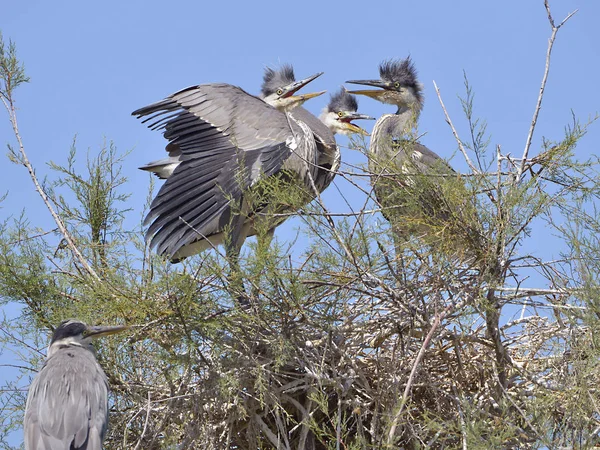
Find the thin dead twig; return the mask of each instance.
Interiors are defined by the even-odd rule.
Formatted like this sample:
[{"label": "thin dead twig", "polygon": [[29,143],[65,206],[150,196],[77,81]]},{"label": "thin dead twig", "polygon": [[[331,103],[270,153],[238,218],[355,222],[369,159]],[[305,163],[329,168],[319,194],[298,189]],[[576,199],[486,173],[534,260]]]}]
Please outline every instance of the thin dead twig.
[{"label": "thin dead twig", "polygon": [[477,174],[480,172],[473,163],[467,153],[462,142],[459,137],[457,132],[454,126],[443,102],[440,91],[435,81],[433,81],[434,87],[436,91],[439,101],[445,115],[446,121],[451,128],[453,134],[461,152],[467,163],[471,169],[473,173]]},{"label": "thin dead twig", "polygon": [[408,379],[405,388],[398,412],[395,415],[389,430],[387,443],[391,449],[394,443],[394,438],[398,423],[407,401],[417,370],[434,335],[441,323],[448,315],[452,311],[456,308],[458,308],[458,305],[450,304],[439,314],[435,316],[434,321],[420,349],[414,362]]},{"label": "thin dead twig", "polygon": [[529,131],[527,138],[525,147],[519,168],[515,179],[515,183],[519,182],[525,169],[526,164],[538,118],[541,107],[550,67],[551,54],[556,36],[558,31],[578,10],[576,10],[568,14],[558,26],[555,23],[551,13],[548,0],[543,1],[547,12],[549,22],[552,28],[552,32],[548,42],[548,46],[546,54],[546,59],[544,72],[537,101]]},{"label": "thin dead twig", "polygon": [[7,110],[12,127],[19,146],[19,150],[21,157],[21,162],[27,169],[34,184],[35,188],[41,197],[52,216],[58,228],[66,241],[68,246],[78,261],[82,265],[89,275],[97,281],[102,280],[87,261],[79,250],[61,218],[54,209],[47,195],[43,189],[27,156],[20,134],[17,121],[16,109],[11,95],[6,99],[2,99],[4,105]]},{"label": "thin dead twig", "polygon": [[138,450],[142,442],[144,436],[146,432],[149,420],[151,409],[151,394],[152,393],[148,392],[148,398],[146,412],[146,416],[144,426],[142,432],[138,441],[135,447],[134,446],[134,450]]}]

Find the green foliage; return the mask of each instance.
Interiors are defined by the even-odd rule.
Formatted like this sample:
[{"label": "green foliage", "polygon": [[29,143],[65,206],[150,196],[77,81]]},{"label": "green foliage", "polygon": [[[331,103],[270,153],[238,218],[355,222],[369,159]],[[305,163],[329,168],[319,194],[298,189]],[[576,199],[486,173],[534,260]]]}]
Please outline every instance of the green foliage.
[{"label": "green foliage", "polygon": [[11,41],[6,45],[0,32],[0,99],[8,101],[11,97],[13,92],[20,84],[29,82],[29,77],[26,76],[23,64],[19,62],[16,53],[16,45]]}]

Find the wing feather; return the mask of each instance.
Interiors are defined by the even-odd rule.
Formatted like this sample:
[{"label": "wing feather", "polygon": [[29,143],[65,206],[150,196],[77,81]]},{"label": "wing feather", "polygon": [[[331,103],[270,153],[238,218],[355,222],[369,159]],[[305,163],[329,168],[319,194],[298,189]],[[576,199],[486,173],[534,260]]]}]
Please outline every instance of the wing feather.
[{"label": "wing feather", "polygon": [[132,113],[147,122],[151,120],[151,128],[162,130],[171,147],[180,149],[179,164],[168,178],[153,201],[144,223],[151,224],[146,234],[151,246],[156,246],[160,254],[174,255],[178,249],[199,239],[199,235],[208,236],[221,232],[231,217],[231,203],[241,198],[243,192],[262,177],[268,177],[279,170],[291,153],[290,142],[294,135],[286,116],[257,98],[237,87],[225,84],[205,84],[184,89],[161,101],[137,110]]}]

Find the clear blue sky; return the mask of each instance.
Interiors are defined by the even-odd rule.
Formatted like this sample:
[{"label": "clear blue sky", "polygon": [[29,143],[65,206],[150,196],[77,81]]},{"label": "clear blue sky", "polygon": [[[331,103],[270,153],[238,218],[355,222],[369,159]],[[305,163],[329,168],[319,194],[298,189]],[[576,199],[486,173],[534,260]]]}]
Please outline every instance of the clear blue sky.
[{"label": "clear blue sky", "polygon": [[[314,2],[192,2],[118,1],[86,2],[74,1],[48,2],[31,0],[27,2],[4,2],[0,26],[5,38],[14,40],[32,82],[17,90],[20,126],[29,156],[41,178],[49,173],[46,161],[63,162],[74,135],[78,136],[79,149],[98,148],[105,137],[114,141],[121,151],[135,148],[126,161],[126,172],[139,196],[133,196],[133,205],[142,203],[149,177],[135,167],[163,156],[164,141],[159,132],[151,132],[129,115],[133,110],[189,85],[219,81],[238,85],[252,93],[258,93],[264,67],[286,61],[294,64],[298,78],[323,70],[326,74],[311,84],[314,89],[336,90],[346,79],[377,77],[377,65],[384,59],[412,55],[425,88],[426,104],[419,124],[423,143],[446,158],[457,149],[433,90],[432,79],[438,83],[449,111],[460,131],[466,130],[456,95],[463,93],[463,69],[467,73],[476,93],[476,112],[488,121],[493,144],[501,144],[504,152],[521,155],[542,76],[549,27],[541,0],[494,2],[469,1],[439,2]],[[558,35],[545,103],[534,142],[534,152],[543,136],[558,139],[573,110],[581,118],[600,110],[600,91],[597,87],[600,59],[600,38],[597,29],[600,3],[593,0],[553,1],[555,19],[559,20],[577,7],[581,10]],[[0,180],[0,192],[9,191],[9,197],[0,213],[0,219],[26,205],[34,217],[39,214],[41,223],[52,224],[24,169],[11,165]],[[375,117],[391,108],[363,97],[359,109]],[[600,132],[596,126],[580,147],[582,154],[593,151]],[[8,122],[2,114],[0,122],[0,142],[13,142]],[[327,101],[325,96],[306,104],[317,114]],[[452,164],[461,169],[465,164],[456,157]]]},{"label": "clear blue sky", "polygon": [[[189,85],[211,82],[229,82],[257,95],[265,67],[284,62],[293,63],[298,78],[323,70],[326,74],[310,85],[316,90],[335,90],[347,79],[376,78],[378,64],[385,59],[412,56],[425,88],[426,104],[419,124],[423,143],[446,158],[457,149],[434,92],[432,80],[437,82],[454,122],[465,137],[466,128],[457,94],[463,94],[463,69],[467,73],[476,93],[476,114],[488,121],[493,145],[501,143],[504,153],[522,154],[543,71],[549,28],[542,0],[491,2],[476,0],[436,1],[356,1],[334,2],[307,0],[300,2],[113,1],[4,1],[0,10],[0,28],[6,40],[13,39],[32,82],[16,91],[20,127],[28,154],[40,177],[50,174],[46,161],[64,162],[74,135],[78,136],[79,150],[99,148],[104,138],[114,141],[121,151],[134,149],[124,164],[137,220],[148,185],[148,175],[135,169],[142,164],[163,157],[165,141],[159,132],[152,132],[129,115],[132,111]],[[600,35],[598,31],[600,4],[597,0],[553,0],[554,19],[560,21],[570,10],[581,9],[558,34],[544,105],[531,151],[539,149],[541,138],[560,139],[565,125],[571,121],[571,109],[582,119],[600,110]],[[10,192],[0,211],[1,220],[25,207],[35,226],[54,227],[24,168],[13,165],[2,155],[5,168],[0,179],[0,193]],[[578,146],[582,157],[597,152],[600,130],[597,124]],[[376,117],[393,109],[366,98],[360,99],[360,111]],[[0,143],[15,143],[4,111],[0,115]],[[321,97],[305,105],[316,114],[322,109],[327,97]],[[335,195],[329,193],[328,205],[336,211]],[[458,156],[451,163],[460,170],[465,166]]]}]

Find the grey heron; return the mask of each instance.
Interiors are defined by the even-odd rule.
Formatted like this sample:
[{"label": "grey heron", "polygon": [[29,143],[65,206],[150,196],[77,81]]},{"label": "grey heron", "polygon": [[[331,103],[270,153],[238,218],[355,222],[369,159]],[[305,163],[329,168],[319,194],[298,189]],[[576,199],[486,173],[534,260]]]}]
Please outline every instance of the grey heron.
[{"label": "grey heron", "polygon": [[397,234],[404,236],[417,234],[429,241],[448,247],[452,250],[468,248],[472,250],[481,245],[481,231],[470,223],[466,215],[476,212],[469,203],[469,196],[462,181],[448,163],[433,151],[416,141],[412,135],[423,106],[422,86],[418,81],[415,67],[410,58],[383,62],[379,67],[380,79],[346,81],[350,83],[382,88],[377,90],[356,90],[349,93],[368,96],[383,103],[398,106],[395,114],[385,114],[378,119],[372,132],[369,153],[369,168],[374,191],[383,213]]},{"label": "grey heron", "polygon": [[[331,183],[340,164],[341,155],[334,136],[336,134],[350,134],[354,133],[368,135],[366,131],[351,122],[359,119],[375,120],[372,117],[358,113],[358,103],[355,97],[340,89],[336,94],[332,95],[328,104],[318,118],[312,114],[300,105],[288,110],[296,120],[300,120],[310,128],[313,133],[317,147],[319,168],[314,181],[316,187],[319,192],[323,192]],[[293,67],[288,64],[284,64],[279,69],[267,68],[264,75],[261,91],[263,99],[268,103],[276,106],[273,102],[273,96],[283,88],[295,84],[295,77]]]},{"label": "grey heron", "polygon": [[62,322],[55,330],[48,350],[46,362],[31,384],[28,395],[24,420],[24,432],[25,450],[101,450],[108,423],[108,384],[106,376],[96,359],[92,339],[124,331],[127,326],[89,326],[77,320],[68,320]]},{"label": "grey heron", "polygon": [[[151,204],[145,223],[150,225],[146,234],[152,247],[175,262],[204,250],[225,243],[227,257],[236,261],[246,236],[253,233],[254,220],[267,205],[269,210],[277,209],[263,199],[258,200],[263,182],[280,176],[291,177],[295,185],[308,189],[317,172],[318,161],[314,137],[306,125],[236,86],[220,83],[193,86],[179,91],[163,100],[132,112],[139,118],[144,117],[150,128],[163,130],[163,135],[168,141],[169,163],[159,175],[168,176]],[[278,107],[285,111],[325,92],[300,95],[294,95],[299,89],[318,77],[319,73],[277,91]]]},{"label": "grey heron", "polygon": [[[257,234],[256,222],[261,213],[291,212],[294,208],[272,205],[263,194],[261,201],[248,201],[259,188],[260,182],[270,178],[296,179],[295,184],[301,186],[301,203],[309,203],[316,196],[312,184],[320,192],[329,185],[339,164],[339,154],[332,131],[344,130],[367,133],[350,120],[370,118],[351,110],[336,112],[339,124],[330,129],[301,106],[305,101],[323,93],[293,95],[301,88],[316,78],[320,73],[299,81],[295,80],[292,66],[285,65],[279,70],[267,69],[264,76],[260,100],[231,85],[221,85],[220,96],[213,94],[214,85],[203,85],[176,93],[167,100],[133,112],[138,116],[152,115],[147,121],[163,115],[151,128],[164,128],[164,135],[170,141],[166,148],[170,157],[148,164],[141,169],[150,171],[167,180],[152,204],[147,221],[154,219],[147,236],[153,235],[150,245],[157,245],[159,253],[168,254],[174,262],[225,242],[228,256],[236,258],[246,237]],[[285,220],[280,216],[267,223],[268,233]],[[241,173],[248,175],[241,184],[231,186],[231,180]],[[235,160],[240,154],[254,162],[244,167]],[[212,208],[211,217],[202,219],[202,208]],[[200,201],[192,196],[188,191],[204,194]],[[218,120],[230,127],[224,131],[219,130]],[[337,106],[343,106],[338,96]],[[221,170],[225,177],[218,177]]]}]

